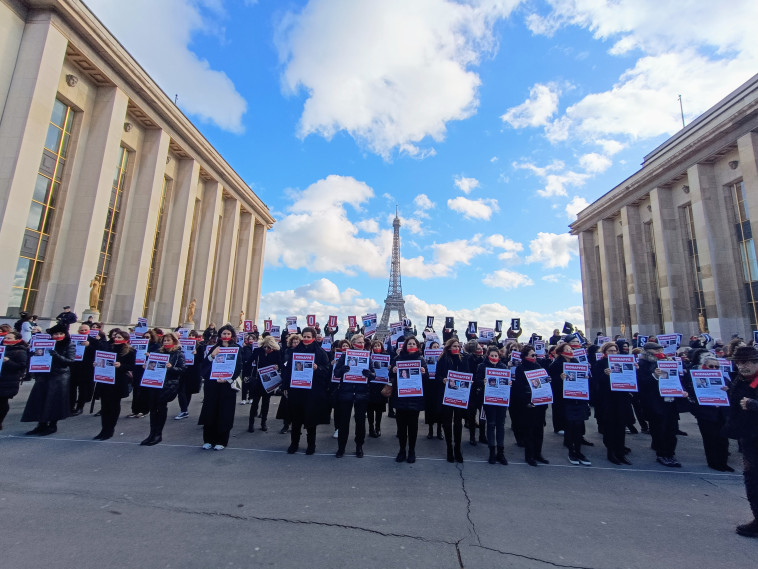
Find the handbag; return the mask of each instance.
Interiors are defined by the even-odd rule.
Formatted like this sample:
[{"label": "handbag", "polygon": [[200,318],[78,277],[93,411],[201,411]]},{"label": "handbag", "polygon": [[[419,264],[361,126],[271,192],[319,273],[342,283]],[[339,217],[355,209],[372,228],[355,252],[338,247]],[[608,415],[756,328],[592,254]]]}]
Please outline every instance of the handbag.
[{"label": "handbag", "polygon": [[392,385],[390,384],[386,384],[382,389],[380,393],[384,397],[390,397],[392,394]]}]

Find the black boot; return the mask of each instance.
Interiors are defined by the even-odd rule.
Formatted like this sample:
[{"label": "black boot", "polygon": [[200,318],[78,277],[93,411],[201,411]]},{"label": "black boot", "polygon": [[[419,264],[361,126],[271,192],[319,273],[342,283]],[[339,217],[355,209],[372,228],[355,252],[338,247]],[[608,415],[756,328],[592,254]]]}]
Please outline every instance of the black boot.
[{"label": "black boot", "polygon": [[27,435],[37,435],[39,434],[46,429],[47,425],[45,422],[39,422],[37,426],[33,429],[25,433]]},{"label": "black boot", "polygon": [[57,432],[57,421],[52,421],[47,423],[46,427],[39,433],[39,436],[46,436]]},{"label": "black boot", "polygon": [[476,429],[471,427],[470,432],[470,443],[473,447],[477,445],[476,434]]},{"label": "black boot", "polygon": [[609,449],[607,452],[607,460],[612,463],[618,465],[622,464],[618,457],[616,455],[613,451]]},{"label": "black boot", "polygon": [[460,447],[459,445],[455,445],[454,449],[453,449],[455,460],[455,461],[459,463],[463,463],[464,462]]},{"label": "black boot", "polygon": [[376,438],[380,438],[382,433],[381,432],[381,414],[377,414],[375,428],[375,436]]},{"label": "black boot", "polygon": [[297,452],[299,448],[300,436],[299,434],[295,435],[294,431],[291,434],[291,443],[287,450],[287,454],[293,454]]},{"label": "black boot", "polygon": [[428,436],[427,434],[427,439],[434,439],[433,424],[430,424],[429,427]]},{"label": "black boot", "polygon": [[437,423],[437,439],[440,440],[444,440],[444,437],[442,431],[441,423]]},{"label": "black boot", "polygon": [[306,455],[312,455],[315,453],[316,445],[315,446],[316,435],[315,428],[307,431],[307,442]]},{"label": "black boot", "polygon": [[484,421],[480,421],[479,430],[479,442],[483,444],[488,444],[488,440],[486,436],[486,422]]},{"label": "black boot", "polygon": [[506,465],[509,463],[504,455],[504,447],[498,445],[497,450],[496,461],[500,463],[502,465]]},{"label": "black boot", "polygon": [[266,418],[261,420],[260,430],[264,432],[266,432],[268,431]]},{"label": "black boot", "polygon": [[489,449],[489,458],[488,460],[489,464],[496,464],[496,449],[494,446],[490,446]]},{"label": "black boot", "polygon": [[454,458],[454,454],[452,445],[449,442],[447,445],[447,461],[451,463],[453,463],[455,459]]}]

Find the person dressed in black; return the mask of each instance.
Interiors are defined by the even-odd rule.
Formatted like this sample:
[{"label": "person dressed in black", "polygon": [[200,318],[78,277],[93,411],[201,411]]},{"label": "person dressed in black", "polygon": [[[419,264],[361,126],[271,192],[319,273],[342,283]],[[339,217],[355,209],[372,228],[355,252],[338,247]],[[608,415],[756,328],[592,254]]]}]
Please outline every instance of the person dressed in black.
[{"label": "person dressed in black", "polygon": [[[372,380],[369,384],[369,400],[367,409],[367,413],[369,429],[369,437],[373,438],[377,438],[381,437],[381,426],[382,416],[386,409],[388,398],[383,395],[382,391],[387,384]],[[375,340],[371,342],[371,354],[385,354],[384,347],[381,341]]]},{"label": "person dressed in black", "polygon": [[162,442],[162,432],[166,422],[168,413],[168,403],[174,400],[178,394],[182,376],[185,371],[185,357],[178,338],[172,331],[164,335],[162,339],[162,347],[158,353],[169,355],[169,359],[166,363],[166,375],[161,388],[149,388],[150,418],[150,435],[139,444],[145,446],[152,446]]},{"label": "person dressed in black", "polygon": [[[287,450],[288,455],[298,452],[302,428],[305,427],[307,440],[306,455],[314,455],[316,447],[316,429],[318,424],[329,424],[329,399],[328,392],[331,375],[328,355],[315,341],[316,331],[311,327],[305,327],[302,331],[302,340],[293,350],[289,360],[284,368],[282,390],[283,396],[287,398],[287,402],[291,424],[291,442]],[[297,387],[291,387],[291,380],[294,367],[294,357],[299,354],[306,354],[313,355],[313,375],[309,388]]]},{"label": "person dressed in black", "polygon": [[[565,343],[559,345],[556,349],[556,358],[548,369],[554,391],[553,396],[555,400],[559,395],[555,392],[560,388],[560,398],[563,402],[561,406],[564,417],[563,426],[565,430],[564,444],[568,449],[569,454],[568,459],[571,464],[588,466],[592,464],[581,452],[585,422],[590,417],[590,409],[588,401],[577,399],[563,399],[563,384],[566,378],[563,368],[565,363],[579,363],[577,359],[573,357],[573,351],[570,344]],[[556,412],[555,404],[552,411]]]},{"label": "person dressed in black", "polygon": [[736,348],[732,357],[738,371],[729,389],[730,408],[726,431],[729,437],[738,440],[743,453],[743,473],[747,499],[754,519],[748,523],[737,526],[736,533],[746,537],[758,538],[758,351],[752,347],[745,346]]},{"label": "person dressed in black", "polygon": [[518,407],[517,419],[521,424],[518,429],[524,445],[525,455],[525,461],[531,466],[537,466],[538,462],[544,464],[550,463],[542,454],[545,420],[547,405],[543,404],[533,405],[532,400],[532,391],[529,385],[525,372],[543,369],[537,362],[537,357],[532,345],[527,345],[521,351],[521,363],[515,370],[511,394],[511,407]]},{"label": "person dressed in black", "polygon": [[[72,407],[71,416],[77,416],[83,413],[85,405],[91,401],[94,387],[93,376],[93,365],[95,357],[95,353],[100,347],[100,337],[88,337],[84,344],[85,347],[82,359],[71,364],[70,369],[71,374],[70,387],[70,402]],[[78,328],[78,334],[83,335],[89,335],[91,329],[88,324],[81,324]]]},{"label": "person dressed in black", "polygon": [[[150,413],[150,387],[144,387],[140,385],[144,371],[143,365],[136,366],[133,374],[132,385],[133,391],[131,407],[131,413],[126,417],[131,418],[142,418]],[[162,346],[161,340],[156,333],[154,329],[150,329],[143,335],[143,339],[149,340],[145,357],[150,353],[158,352]]]},{"label": "person dressed in black", "polygon": [[181,377],[177,397],[180,408],[180,412],[173,418],[176,420],[181,420],[189,417],[188,408],[193,395],[200,392],[202,385],[202,379],[200,375],[200,362],[204,354],[204,345],[201,340],[202,338],[197,330],[191,330],[187,337],[197,342],[193,351],[193,360],[190,364],[185,356],[185,370]]},{"label": "person dressed in black", "polygon": [[593,385],[596,390],[595,400],[603,426],[603,442],[607,452],[607,458],[611,463],[619,465],[623,464],[632,465],[626,456],[628,453],[625,444],[626,428],[628,423],[633,420],[632,397],[630,392],[612,391],[608,356],[619,354],[619,346],[614,342],[605,342],[600,348],[601,358],[595,362],[592,368]]},{"label": "person dressed in black", "polygon": [[25,434],[44,436],[57,432],[57,422],[70,416],[69,390],[70,372],[70,364],[75,361],[75,347],[70,341],[67,327],[57,324],[46,331],[56,343],[54,348],[49,351],[52,358],[51,371],[47,373],[35,372],[35,381],[27,401],[22,417],[20,422],[38,422],[37,426]]},{"label": "person dressed in black", "polygon": [[263,384],[258,370],[273,365],[281,375],[283,366],[282,355],[279,345],[273,337],[267,336],[253,353],[253,359],[249,366],[252,398],[252,404],[250,409],[248,430],[251,434],[255,429],[255,419],[258,413],[259,403],[261,411],[260,416],[261,420],[260,431],[268,432],[267,421],[271,396],[266,390]]},{"label": "person dressed in black", "polygon": [[[474,379],[471,388],[467,410],[467,416],[466,420],[468,425],[470,438],[469,442],[473,446],[477,445],[476,431],[478,420],[479,436],[479,443],[488,444],[486,433],[486,420],[481,419],[481,415],[484,399],[484,386],[483,375],[481,380],[478,380],[475,372],[486,360],[483,345],[475,341],[468,344],[474,344],[471,352],[467,351],[469,359],[469,368],[474,375]],[[493,343],[493,347],[498,348]]]},{"label": "person dressed in black", "polygon": [[242,361],[242,385],[240,395],[240,405],[248,404],[252,402],[252,391],[254,375],[257,374],[256,363],[254,357],[254,352],[256,348],[253,345],[255,341],[252,334],[248,332],[245,336],[243,345],[240,350],[239,355]]},{"label": "person dressed in black", "polygon": [[[369,382],[375,379],[375,373],[370,366],[360,372],[363,382],[345,382],[345,375],[351,373],[351,366],[346,364],[346,355],[342,354],[335,367],[334,375],[340,379],[337,394],[338,403],[337,408],[338,438],[338,448],[335,456],[341,459],[344,455],[350,428],[350,419],[354,408],[355,412],[355,435],[354,439],[356,447],[355,455],[360,459],[364,456],[363,447],[366,431],[366,414],[369,401],[369,395],[370,389]],[[358,334],[351,337],[351,348],[355,350],[364,350],[365,340],[363,335]]]},{"label": "person dressed in black", "polygon": [[461,355],[460,343],[455,337],[444,343],[443,351],[438,361],[436,371],[436,381],[440,382],[442,386],[439,392],[438,411],[445,438],[448,462],[464,462],[461,450],[461,442],[463,422],[467,415],[467,410],[443,405],[445,386],[448,380],[448,373],[452,371],[464,373],[470,373],[469,360]]},{"label": "person dressed in black", "polygon": [[7,333],[4,337],[2,343],[5,348],[2,366],[0,370],[0,430],[2,430],[2,424],[9,410],[9,400],[18,394],[20,384],[28,366],[28,344],[22,340],[21,333],[14,330]]},{"label": "person dressed in black", "polygon": [[115,380],[114,384],[97,383],[96,390],[101,402],[100,418],[101,422],[101,430],[92,440],[106,440],[113,437],[121,408],[121,399],[128,397],[135,366],[135,352],[129,345],[129,333],[117,329],[111,332],[112,340],[108,346],[100,346],[99,350],[112,352],[116,354],[115,369]]},{"label": "person dressed in black", "polygon": [[424,407],[423,387],[421,394],[407,397],[398,394],[398,363],[406,361],[420,361],[422,387],[428,376],[428,371],[424,360],[419,351],[419,343],[415,336],[407,337],[390,370],[390,379],[392,383],[392,402],[396,412],[396,416],[399,444],[399,451],[396,457],[396,461],[414,463],[416,459],[415,449],[418,431],[418,420],[420,412]]},{"label": "person dressed in black", "polygon": [[242,369],[242,358],[236,357],[234,370],[231,378],[225,379],[211,378],[213,361],[219,353],[219,348],[238,347],[236,340],[236,330],[230,325],[224,325],[218,331],[218,339],[203,361],[201,374],[204,381],[204,397],[198,424],[203,426],[203,450],[213,449],[218,451],[222,450],[228,445],[229,435],[234,423],[237,391],[234,387],[234,381],[240,377]]},{"label": "person dressed in black", "polygon": [[57,323],[65,327],[66,332],[68,332],[70,325],[75,323],[78,321],[78,317],[75,313],[71,311],[71,307],[67,305],[63,307],[63,311],[56,317]]},{"label": "person dressed in black", "polygon": [[[484,403],[484,410],[486,415],[487,437],[489,448],[489,464],[499,463],[505,465],[509,464],[504,454],[504,444],[505,422],[508,407]],[[482,401],[484,401],[483,391],[487,369],[506,369],[505,365],[500,361],[500,353],[497,346],[491,345],[488,349],[485,359],[478,367],[474,377],[474,385],[482,384]]]}]

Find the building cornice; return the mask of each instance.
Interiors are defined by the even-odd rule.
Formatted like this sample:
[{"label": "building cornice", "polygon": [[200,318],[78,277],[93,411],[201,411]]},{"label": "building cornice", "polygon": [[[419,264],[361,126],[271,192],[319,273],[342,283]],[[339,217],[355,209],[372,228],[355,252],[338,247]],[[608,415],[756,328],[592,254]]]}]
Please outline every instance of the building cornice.
[{"label": "building cornice", "polygon": [[51,12],[57,16],[52,22],[74,43],[76,49],[100,69],[109,68],[114,72],[105,74],[141,108],[155,114],[161,127],[175,141],[190,148],[194,156],[205,170],[214,174],[229,192],[236,195],[240,202],[252,208],[257,218],[269,228],[276,222],[265,204],[176,105],[83,2],[79,0],[23,0],[32,11]]}]

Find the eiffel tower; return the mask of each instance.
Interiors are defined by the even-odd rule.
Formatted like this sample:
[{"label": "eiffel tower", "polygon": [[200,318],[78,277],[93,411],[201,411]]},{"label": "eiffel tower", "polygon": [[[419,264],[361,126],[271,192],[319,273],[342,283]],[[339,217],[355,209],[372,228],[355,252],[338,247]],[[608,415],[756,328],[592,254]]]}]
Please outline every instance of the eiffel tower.
[{"label": "eiffel tower", "polygon": [[392,311],[397,311],[399,320],[406,319],[406,314],[402,292],[400,262],[400,241],[399,230],[401,224],[398,215],[397,205],[396,207],[396,215],[393,221],[393,243],[391,267],[388,290],[388,294],[385,300],[385,305],[381,320],[376,333],[377,338],[383,340],[389,332],[389,327],[390,315]]}]

